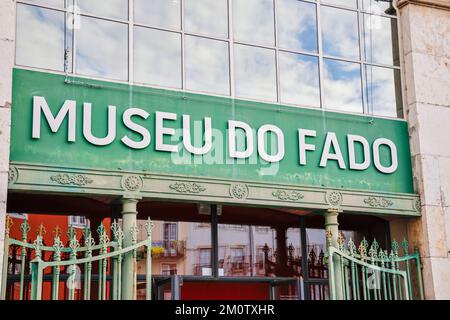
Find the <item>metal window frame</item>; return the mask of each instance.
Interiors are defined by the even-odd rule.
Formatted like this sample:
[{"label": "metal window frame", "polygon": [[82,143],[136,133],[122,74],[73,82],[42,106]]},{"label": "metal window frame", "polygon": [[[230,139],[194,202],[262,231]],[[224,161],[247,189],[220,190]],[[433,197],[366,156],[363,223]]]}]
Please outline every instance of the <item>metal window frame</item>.
[{"label": "metal window frame", "polygon": [[[124,20],[86,13],[80,13],[80,17],[89,17],[128,25],[128,44],[127,81],[97,76],[90,76],[76,73],[77,29],[72,29],[72,47],[71,58],[72,66],[69,72],[24,66],[15,64],[15,66],[28,69],[45,71],[98,80],[106,80],[119,83],[136,84],[150,87],[181,91],[187,93],[194,93],[207,94],[213,96],[252,101],[312,109],[324,109],[339,113],[363,115],[370,117],[404,120],[406,116],[398,117],[393,117],[385,115],[374,115],[370,112],[366,95],[368,89],[365,77],[367,66],[381,67],[396,70],[401,70],[401,66],[381,64],[366,60],[364,52],[365,41],[364,36],[364,15],[378,16],[393,19],[399,25],[397,16],[370,12],[361,8],[358,0],[356,8],[328,3],[323,0],[296,0],[302,2],[314,4],[316,11],[316,28],[317,46],[318,52],[306,51],[280,47],[278,41],[278,0],[273,0],[274,28],[274,46],[262,45],[250,42],[234,40],[233,31],[233,0],[227,0],[228,37],[226,38],[194,32],[185,31],[184,0],[180,0],[180,30],[134,22],[134,0],[128,0],[128,19]],[[181,37],[181,88],[171,87],[154,84],[134,82],[134,27],[140,27],[178,33]],[[224,95],[201,90],[190,90],[186,88],[185,61],[185,35],[227,42],[228,46],[228,56],[229,94]],[[234,45],[236,44],[275,50],[276,90],[277,94],[276,101],[236,96]],[[281,78],[279,64],[279,52],[284,52],[318,57],[319,79],[319,92],[320,96],[319,107],[288,103],[282,101],[281,92]],[[361,84],[361,96],[363,109],[362,113],[324,108],[324,64],[323,59],[329,59],[360,64]],[[360,59],[352,59],[323,54],[321,11],[321,7],[327,7],[356,12],[357,16],[359,47]],[[76,5],[78,0],[65,0],[65,7],[63,8],[34,3],[26,0],[17,0],[16,4],[22,4],[66,13],[66,18],[72,13],[67,7],[72,4]],[[397,97],[401,104],[404,104],[402,97]],[[400,52],[400,42],[396,47]],[[401,85],[403,88],[403,80],[401,79]],[[401,32],[398,26],[397,33]]]}]

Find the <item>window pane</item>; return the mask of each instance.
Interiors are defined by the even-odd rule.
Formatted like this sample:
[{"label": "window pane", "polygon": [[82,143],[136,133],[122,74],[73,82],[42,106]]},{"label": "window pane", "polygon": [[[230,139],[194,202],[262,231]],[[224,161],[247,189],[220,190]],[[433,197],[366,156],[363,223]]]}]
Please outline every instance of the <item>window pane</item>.
[{"label": "window pane", "polygon": [[185,27],[187,31],[227,38],[228,36],[228,4],[227,0],[185,0],[184,5]]},{"label": "window pane", "polygon": [[356,6],[357,0],[322,0],[323,3],[334,4],[334,5],[343,6],[347,7],[356,8]]},{"label": "window pane", "polygon": [[317,52],[317,38],[316,15],[316,7],[313,3],[308,3],[295,0],[279,0],[277,9],[278,17],[278,45],[284,48]]},{"label": "window pane", "polygon": [[89,14],[102,16],[110,18],[128,20],[128,0],[109,0],[106,2],[103,0],[77,0],[77,5],[79,6],[81,14]]},{"label": "window pane", "polygon": [[274,15],[273,0],[235,0],[233,3],[233,30],[235,39],[237,40],[254,43],[268,45],[275,45],[274,26]]},{"label": "window pane", "polygon": [[55,70],[64,71],[64,41],[64,27],[65,13],[26,5],[17,4],[17,22],[16,57],[16,64]]},{"label": "window pane", "polygon": [[282,52],[279,55],[281,101],[286,103],[297,104],[302,106],[315,107],[320,107],[320,101],[319,78],[318,58],[304,55]]},{"label": "window pane", "polygon": [[396,14],[390,2],[385,2],[369,0],[359,0],[359,8],[364,11],[367,12],[375,13],[379,14],[382,13],[394,15]]},{"label": "window pane", "polygon": [[181,36],[177,33],[163,31],[140,27],[135,27],[134,32],[134,80],[137,82],[152,84],[177,88],[181,88]]},{"label": "window pane", "polygon": [[145,24],[160,27],[175,29],[181,29],[181,11],[180,0],[134,0],[134,19],[136,23]]},{"label": "window pane", "polygon": [[59,8],[64,8],[65,6],[65,1],[63,0],[27,0],[27,2],[34,3],[41,5],[54,7]]},{"label": "window pane", "polygon": [[128,29],[126,24],[117,23],[88,17],[81,17],[81,27],[77,33],[77,72],[81,74],[96,76],[106,77],[123,80],[127,80],[128,58]]},{"label": "window pane", "polygon": [[400,72],[397,70],[372,66],[366,66],[367,101],[368,113],[377,115],[395,117],[402,117],[401,91],[400,78]]},{"label": "window pane", "polygon": [[186,36],[185,41],[185,66],[186,88],[188,89],[208,92],[220,94],[229,94],[229,64],[228,43],[223,41],[219,41],[191,36]]},{"label": "window pane", "polygon": [[240,97],[253,98],[264,100],[277,101],[276,82],[275,59],[275,51],[273,50],[241,45],[235,45],[235,52],[234,56],[235,60],[235,77],[236,95]]},{"label": "window pane", "polygon": [[353,112],[363,112],[361,89],[361,76],[360,65],[356,63],[344,62],[334,60],[324,59],[324,108]]},{"label": "window pane", "polygon": [[323,6],[321,9],[321,20],[322,28],[323,46],[324,54],[329,55],[357,59],[360,57],[359,50],[358,23],[356,12],[339,9]]},{"label": "window pane", "polygon": [[370,62],[392,65],[399,65],[398,36],[397,23],[396,19],[389,18],[373,15],[363,14],[364,22],[364,39],[365,59]]}]

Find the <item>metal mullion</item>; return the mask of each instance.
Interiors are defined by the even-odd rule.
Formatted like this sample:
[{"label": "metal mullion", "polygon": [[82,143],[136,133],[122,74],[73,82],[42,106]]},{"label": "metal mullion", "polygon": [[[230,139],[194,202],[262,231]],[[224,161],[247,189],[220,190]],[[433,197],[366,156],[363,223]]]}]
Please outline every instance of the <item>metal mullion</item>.
[{"label": "metal mullion", "polygon": [[128,82],[132,84],[134,83],[134,0],[128,0]]},{"label": "metal mullion", "polygon": [[53,10],[55,11],[64,12],[68,12],[66,7],[64,8],[60,8],[37,3],[25,1],[16,1],[16,4],[21,4],[36,7],[43,9]]},{"label": "metal mullion", "polygon": [[287,53],[302,55],[306,55],[316,57],[317,57],[320,55],[316,52],[300,51],[296,50],[288,49],[279,47],[278,50],[279,51]]},{"label": "metal mullion", "polygon": [[[77,37],[78,29],[74,27],[72,30],[72,75],[76,75],[77,59]],[[81,17],[76,17],[76,11],[75,9],[78,5],[78,0],[73,0],[73,20],[74,25],[77,18],[78,19]]]},{"label": "metal mullion", "polygon": [[180,0],[180,7],[181,5],[180,12],[180,17],[181,25],[180,23],[181,31],[181,88],[184,93],[186,89],[186,85],[185,64],[185,30],[184,23],[185,25],[184,12],[184,0]]},{"label": "metal mullion", "polygon": [[234,47],[233,24],[233,14],[232,9],[233,11],[232,2],[234,0],[227,0],[228,6],[228,26],[229,60],[229,80],[230,90],[229,92],[232,99],[235,99],[235,90],[236,92],[235,83],[235,72],[234,51]]},{"label": "metal mullion", "polygon": [[276,50],[276,48],[275,46],[271,46],[259,44],[251,43],[252,42],[238,41],[234,41],[235,44],[250,46],[255,47],[261,48],[265,49]]},{"label": "metal mullion", "polygon": [[184,35],[199,37],[208,39],[213,40],[225,42],[229,41],[228,40],[227,38],[217,37],[211,35],[203,34],[193,32],[189,32],[187,31],[183,33],[186,34]]},{"label": "metal mullion", "polygon": [[143,28],[159,30],[159,31],[163,31],[175,33],[181,33],[181,30],[179,29],[168,28],[160,26],[155,26],[141,23],[135,22],[134,21],[134,26]]},{"label": "metal mullion", "polygon": [[364,19],[362,19],[362,14],[358,10],[357,17],[359,48],[360,62],[361,85],[363,113],[369,114],[368,98],[366,95],[366,90],[367,86],[366,79],[366,72],[364,64],[362,62],[365,58],[366,54],[365,41],[364,35],[365,35]]},{"label": "metal mullion", "polygon": [[320,108],[325,109],[325,103],[324,99],[325,95],[324,92],[324,69],[323,54],[322,35],[321,12],[321,0],[317,0],[316,9],[317,36],[318,52],[319,75],[319,84],[320,104]]},{"label": "metal mullion", "polygon": [[274,12],[273,10],[274,20],[274,27],[273,25],[274,31],[275,51],[275,63],[276,79],[275,77],[276,82],[277,102],[281,103],[281,91],[280,80],[281,82],[279,63],[279,59],[278,38],[278,28],[277,23],[278,19],[277,12],[277,1],[273,0],[273,6]]},{"label": "metal mullion", "polygon": [[80,17],[84,17],[93,18],[106,21],[119,23],[124,24],[128,24],[129,22],[129,20],[125,20],[112,18],[86,13],[80,13],[79,15]]}]

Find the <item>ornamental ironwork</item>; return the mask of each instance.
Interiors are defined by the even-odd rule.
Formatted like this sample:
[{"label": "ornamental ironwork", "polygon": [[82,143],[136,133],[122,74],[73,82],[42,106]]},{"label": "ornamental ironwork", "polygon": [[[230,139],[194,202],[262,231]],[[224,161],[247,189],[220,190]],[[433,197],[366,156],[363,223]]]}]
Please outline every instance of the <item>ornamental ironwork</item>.
[{"label": "ornamental ironwork", "polygon": [[292,190],[277,190],[273,192],[272,191],[272,195],[280,200],[297,201],[298,201],[304,198],[304,195],[298,191]]},{"label": "ornamental ironwork", "polygon": [[179,193],[188,193],[195,194],[203,192],[207,189],[203,186],[194,182],[178,182],[170,185],[169,184],[169,188]]},{"label": "ornamental ironwork", "polygon": [[364,198],[364,203],[372,207],[376,207],[385,208],[392,206],[394,204],[392,200],[384,198],[385,197],[369,197],[365,199]]},{"label": "ornamental ironwork", "polygon": [[62,185],[69,185],[84,186],[93,182],[93,180],[86,176],[81,174],[56,174],[58,175],[51,176],[50,179],[52,181]]}]

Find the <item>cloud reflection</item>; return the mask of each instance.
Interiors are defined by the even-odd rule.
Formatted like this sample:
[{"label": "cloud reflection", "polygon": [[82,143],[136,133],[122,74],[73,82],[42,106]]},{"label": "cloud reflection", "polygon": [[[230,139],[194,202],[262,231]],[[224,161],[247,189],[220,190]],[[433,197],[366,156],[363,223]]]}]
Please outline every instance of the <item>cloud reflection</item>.
[{"label": "cloud reflection", "polygon": [[184,0],[184,14],[185,20],[184,24],[187,32],[194,32],[207,35],[212,35],[217,37],[228,38],[228,4],[227,0]]}]

